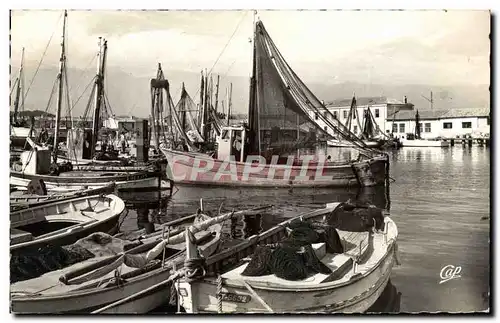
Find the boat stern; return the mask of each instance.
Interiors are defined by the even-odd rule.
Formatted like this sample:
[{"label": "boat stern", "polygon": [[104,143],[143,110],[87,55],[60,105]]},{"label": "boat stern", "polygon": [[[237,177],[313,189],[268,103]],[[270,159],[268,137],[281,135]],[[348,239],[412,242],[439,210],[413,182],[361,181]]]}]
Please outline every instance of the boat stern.
[{"label": "boat stern", "polygon": [[358,182],[361,187],[368,187],[381,185],[385,185],[386,180],[389,175],[389,158],[387,154],[383,154],[385,155],[378,156],[365,160],[363,160],[352,163],[352,168],[354,172]]}]

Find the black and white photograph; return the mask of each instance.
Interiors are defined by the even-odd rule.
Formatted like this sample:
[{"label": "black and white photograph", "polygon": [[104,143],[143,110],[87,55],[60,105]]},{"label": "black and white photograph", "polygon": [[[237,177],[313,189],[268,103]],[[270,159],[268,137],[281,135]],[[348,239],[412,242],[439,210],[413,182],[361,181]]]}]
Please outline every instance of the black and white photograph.
[{"label": "black and white photograph", "polygon": [[10,239],[9,310],[11,314],[154,314],[179,316],[185,314],[383,314],[440,313],[492,315],[492,260],[491,186],[493,182],[490,154],[492,147],[492,32],[495,14],[487,9],[407,9],[403,10],[261,9],[43,9],[43,1],[38,9],[9,9],[9,175]]}]

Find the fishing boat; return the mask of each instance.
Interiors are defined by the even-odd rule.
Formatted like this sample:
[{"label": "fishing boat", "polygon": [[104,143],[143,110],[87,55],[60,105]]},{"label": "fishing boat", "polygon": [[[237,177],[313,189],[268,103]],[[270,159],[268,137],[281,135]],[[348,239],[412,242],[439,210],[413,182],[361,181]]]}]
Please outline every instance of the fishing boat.
[{"label": "fishing boat", "polygon": [[433,140],[427,139],[423,139],[421,136],[421,128],[420,117],[417,109],[415,117],[415,129],[414,133],[407,133],[405,139],[404,137],[400,139],[402,147],[441,147],[441,148],[445,147],[449,147],[449,142],[443,140],[437,139]]},{"label": "fishing boat", "polygon": [[16,90],[13,104],[14,108],[11,121],[10,128],[10,140],[11,146],[16,147],[23,147],[26,139],[31,136],[34,135],[34,131],[32,127],[27,127],[25,120],[21,119],[19,115],[20,110],[24,110],[24,101],[25,97],[24,90],[24,48],[22,48],[21,63],[18,76],[14,82],[13,87]]},{"label": "fishing boat", "polygon": [[[75,171],[70,163],[57,164],[59,140],[58,136],[54,135],[54,141],[52,149],[42,144],[38,144],[30,138],[26,138],[26,142],[31,146],[31,150],[21,153],[21,162],[14,165],[10,173],[10,184],[16,186],[27,187],[32,180],[38,181],[43,180],[48,190],[61,189],[67,191],[81,190],[87,188],[99,188],[114,183],[120,188],[136,188],[161,187],[161,176],[160,171],[150,171],[146,169],[128,172],[120,169],[105,171]],[[63,86],[67,82],[65,44],[65,39],[67,14],[65,10],[63,24],[63,35],[61,45],[61,55],[57,80],[59,84],[55,128],[54,133],[58,134],[62,106]],[[72,130],[68,136],[68,141],[72,140],[75,146],[70,146],[70,152],[82,154],[87,148],[94,152],[98,128],[98,117],[95,117],[91,143],[88,147],[84,145],[84,141],[91,133],[75,129],[75,137]],[[99,71],[102,76],[104,67],[106,42],[99,44]],[[100,95],[96,95],[96,103],[94,115],[98,115],[102,104]],[[98,77],[96,81],[98,94],[102,91],[102,80]]]},{"label": "fishing boat", "polygon": [[[105,253],[99,246],[89,247],[95,238],[89,237],[76,243],[95,251],[97,256],[63,269],[50,272],[39,277],[11,284],[11,307],[13,313],[87,313],[101,309],[102,312],[112,311],[113,305],[109,309],[105,307],[120,301],[168,279],[172,274],[172,269],[182,268],[185,260],[185,227],[193,234],[201,253],[207,257],[217,252],[220,242],[223,222],[236,214],[250,212],[243,210],[212,218],[202,213],[165,223],[160,230],[128,242],[120,239],[115,242],[110,241]],[[121,313],[143,313],[151,310],[168,301],[170,296],[170,287],[158,290],[144,298],[128,299],[125,305],[119,306]],[[133,247],[125,250],[127,244]]]},{"label": "fishing boat", "polygon": [[[92,91],[87,108],[84,112],[84,119],[92,112],[92,129],[86,129],[78,125],[68,131],[66,150],[58,154],[57,158],[57,162],[64,163],[72,162],[74,170],[99,171],[134,171],[149,170],[152,168],[159,168],[162,162],[166,163],[166,160],[158,159],[149,161],[149,149],[148,126],[147,121],[140,120],[136,122],[136,140],[133,141],[137,151],[135,158],[132,156],[121,151],[116,150],[113,144],[108,142],[109,137],[109,129],[101,127],[102,123],[101,116],[105,110],[106,114],[111,113],[104,87],[107,52],[108,48],[108,43],[106,39],[99,39],[98,50],[98,67],[93,86]],[[94,107],[94,112],[89,108]]]},{"label": "fishing boat", "polygon": [[50,160],[50,151],[39,147],[39,149],[23,152],[21,158],[23,162],[19,170],[10,170],[10,185],[22,189],[28,187],[32,181],[43,181],[47,190],[53,192],[72,192],[84,189],[95,189],[104,187],[114,183],[118,189],[133,189],[153,187],[159,188],[162,184],[161,175],[159,172],[140,171],[89,171],[67,170],[62,167],[58,166],[55,173],[61,172],[57,175],[49,175],[54,172]]},{"label": "fishing boat", "polygon": [[69,193],[54,193],[46,195],[33,194],[29,194],[29,190],[16,190],[10,193],[10,206],[11,212],[16,210],[29,208],[32,207],[40,206],[58,201],[59,202],[76,198],[77,197],[81,197],[102,194],[112,194],[115,190],[115,184],[111,182],[111,184],[101,187],[93,189],[85,189]]},{"label": "fishing boat", "polygon": [[123,200],[114,195],[96,195],[59,201],[10,213],[10,242],[10,252],[23,252],[29,249],[35,249],[45,245],[57,246],[69,244],[96,231],[116,233],[119,216],[126,214],[126,209]]},{"label": "fishing boat", "polygon": [[[384,185],[388,172],[389,160],[386,154],[368,147],[335,118],[331,112],[313,94],[290,68],[274,44],[261,21],[255,24],[253,62],[253,69],[250,90],[249,119],[247,124],[223,127],[217,139],[217,149],[215,157],[200,152],[185,134],[183,138],[185,145],[184,152],[178,149],[163,147],[162,151],[168,160],[168,176],[178,184],[187,184],[221,186],[291,187],[298,186],[314,187],[359,185],[364,186]],[[315,149],[317,142],[317,134],[332,140],[332,135],[317,123],[310,115],[311,111],[338,135],[344,139],[352,142],[359,154],[354,160],[333,161],[306,154],[300,156],[296,153],[302,148]],[[165,90],[168,96],[168,86],[162,86]]]},{"label": "fishing boat", "polygon": [[[346,121],[346,127],[350,132],[353,121],[355,119],[358,125],[354,125],[354,135],[360,139],[368,148],[375,148],[390,147],[395,146],[394,140],[381,131],[373,115],[369,106],[363,111],[363,115],[362,122],[358,112],[356,97],[353,96],[350,109]],[[352,148],[356,146],[351,142],[345,140],[341,138],[328,140],[326,144],[330,147]]]},{"label": "fishing boat", "polygon": [[[396,224],[388,217],[383,217],[380,209],[369,206],[358,212],[364,206],[350,205],[346,203],[330,203],[323,209],[315,210],[284,222],[262,233],[249,237],[242,242],[204,260],[205,274],[188,280],[182,278],[174,284],[178,293],[181,306],[189,313],[260,313],[264,312],[285,313],[340,312],[345,313],[364,312],[374,303],[383,291],[389,280],[393,265],[398,262],[396,241],[398,236]],[[188,259],[197,258],[196,248],[192,246],[193,251]],[[364,215],[371,215],[363,220]]]},{"label": "fishing boat", "polygon": [[413,134],[407,134],[407,137],[405,138],[400,139],[402,147],[440,147],[442,148],[449,147],[449,143],[443,140],[438,140],[440,139],[435,140],[423,139],[416,139],[411,135]]}]

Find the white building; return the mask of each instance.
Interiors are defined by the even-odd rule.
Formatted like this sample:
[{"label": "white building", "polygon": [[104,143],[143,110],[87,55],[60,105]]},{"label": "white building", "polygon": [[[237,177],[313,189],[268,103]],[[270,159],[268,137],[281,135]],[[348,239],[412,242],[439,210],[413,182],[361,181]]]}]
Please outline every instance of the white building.
[{"label": "white building", "polygon": [[[430,139],[439,137],[452,138],[465,135],[480,136],[489,135],[490,131],[490,108],[463,108],[461,109],[450,107],[446,110],[419,110],[421,137],[425,139]],[[356,103],[359,121],[353,118],[351,124],[351,131],[359,135],[361,133],[364,121],[364,110],[369,107],[381,131],[387,134],[393,133],[395,137],[406,137],[406,133],[415,133],[415,119],[416,111],[413,104],[385,97],[358,97]],[[352,98],[325,103],[325,105],[332,115],[345,125],[351,106]],[[315,112],[311,111],[311,116],[318,124],[331,133],[331,130]]]},{"label": "white building", "polygon": [[[403,102],[385,97],[356,97],[357,117],[354,115],[351,123],[351,131],[356,134],[360,134],[361,133],[364,121],[364,111],[369,107],[374,117],[377,124],[384,133],[389,133],[392,125],[387,125],[386,121],[388,117],[394,114],[394,112],[405,111],[413,113],[413,104]],[[325,106],[332,114],[336,118],[345,125],[351,108],[352,97],[349,99],[344,99],[331,102],[326,102]],[[311,111],[311,116],[318,124],[331,133],[329,129],[317,114]],[[328,118],[328,112],[324,116]],[[356,120],[358,116],[360,120]]]},{"label": "white building", "polygon": [[[421,137],[425,139],[430,139],[439,137],[448,138],[454,138],[465,135],[480,136],[489,135],[490,131],[490,110],[487,108],[470,108],[468,109],[432,110],[425,110],[419,111],[420,127]],[[415,133],[415,119],[416,111],[400,111],[394,116],[388,116],[386,123],[386,129],[391,129],[395,136],[400,138],[404,136],[408,133]]]}]

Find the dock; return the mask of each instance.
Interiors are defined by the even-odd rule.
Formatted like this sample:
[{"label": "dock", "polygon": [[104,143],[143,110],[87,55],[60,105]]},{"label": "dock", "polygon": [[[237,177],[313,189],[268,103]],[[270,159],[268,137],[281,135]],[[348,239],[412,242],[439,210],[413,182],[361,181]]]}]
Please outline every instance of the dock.
[{"label": "dock", "polygon": [[487,137],[474,137],[465,135],[461,137],[443,138],[442,140],[447,141],[445,142],[450,142],[450,146],[455,146],[455,144],[460,144],[463,146],[471,146],[476,145],[482,147],[482,146],[489,147],[491,138]]}]

